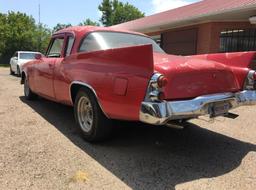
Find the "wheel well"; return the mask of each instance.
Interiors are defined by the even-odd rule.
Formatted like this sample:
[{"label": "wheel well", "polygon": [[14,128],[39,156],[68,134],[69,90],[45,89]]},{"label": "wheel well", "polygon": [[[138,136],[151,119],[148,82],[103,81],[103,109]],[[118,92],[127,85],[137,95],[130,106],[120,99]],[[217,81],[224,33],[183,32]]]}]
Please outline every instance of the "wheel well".
[{"label": "wheel well", "polygon": [[93,94],[101,110],[106,117],[108,117],[108,116],[104,111],[99,101],[96,93],[92,88],[85,85],[79,84],[75,84],[77,83],[73,84],[72,84],[70,88],[70,94],[73,105],[75,102],[76,96],[80,89],[83,88],[87,89],[87,90]]},{"label": "wheel well", "polygon": [[[93,95],[96,96],[94,92],[93,91],[93,90],[88,87],[84,85],[78,84],[72,84],[70,88],[70,91],[72,92],[70,92],[73,105],[75,102],[76,96],[79,91],[81,88],[85,88],[89,91],[92,92]],[[98,99],[96,97],[94,98]]]},{"label": "wheel well", "polygon": [[21,84],[24,84],[26,76],[25,72],[22,72],[21,77]]}]

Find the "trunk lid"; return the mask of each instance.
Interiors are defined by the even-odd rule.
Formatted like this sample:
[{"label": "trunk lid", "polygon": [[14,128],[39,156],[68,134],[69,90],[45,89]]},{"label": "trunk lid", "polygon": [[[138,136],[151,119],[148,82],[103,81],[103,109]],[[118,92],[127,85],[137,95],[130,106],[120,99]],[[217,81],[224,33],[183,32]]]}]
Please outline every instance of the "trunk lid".
[{"label": "trunk lid", "polygon": [[223,64],[213,61],[199,59],[186,57],[178,56],[156,53],[154,53],[154,67],[155,71],[160,73],[164,75],[168,80],[168,84],[164,89],[165,95],[167,100],[188,99],[194,98],[198,96],[210,94],[229,92],[235,92],[240,90],[239,85],[233,73],[231,68]]}]

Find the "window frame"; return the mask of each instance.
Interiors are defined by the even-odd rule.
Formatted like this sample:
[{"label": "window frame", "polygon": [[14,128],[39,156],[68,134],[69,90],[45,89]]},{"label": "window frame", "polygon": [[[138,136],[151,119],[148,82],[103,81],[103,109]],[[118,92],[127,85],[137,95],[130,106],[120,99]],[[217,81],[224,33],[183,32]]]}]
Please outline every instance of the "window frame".
[{"label": "window frame", "polygon": [[74,39],[72,44],[71,47],[70,54],[68,56],[70,56],[72,54],[75,43],[75,41],[76,39],[74,34],[72,33],[66,33],[65,36],[64,45],[65,43],[64,47],[65,45],[63,55],[65,57],[67,57],[67,54],[66,56],[68,46],[69,38],[72,37]]},{"label": "window frame", "polygon": [[[48,47],[46,53],[46,57],[49,58],[63,58],[65,46],[65,33],[61,33],[63,34],[53,35],[51,39]],[[48,56],[50,51],[52,47],[54,42],[56,39],[63,39],[63,43],[60,55],[60,57],[50,57]]]},{"label": "window frame", "polygon": [[[76,50],[78,54],[79,53],[89,53],[93,52],[102,51],[100,50],[87,52],[85,51],[80,51],[80,49],[84,40],[92,33],[103,32],[116,33],[127,34],[131,35],[135,35],[148,38],[154,41],[153,39],[146,35],[140,34],[136,34],[127,32],[111,31],[102,30],[99,30],[95,31],[91,31],[87,33],[81,38],[78,46]],[[161,51],[165,52],[160,46],[159,47],[163,50]]]}]

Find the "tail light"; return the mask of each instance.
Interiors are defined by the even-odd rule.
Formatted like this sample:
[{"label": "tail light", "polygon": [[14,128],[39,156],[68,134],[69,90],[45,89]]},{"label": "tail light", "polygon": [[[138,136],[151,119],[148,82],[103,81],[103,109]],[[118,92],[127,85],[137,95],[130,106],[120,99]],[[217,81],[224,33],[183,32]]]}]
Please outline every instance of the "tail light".
[{"label": "tail light", "polygon": [[164,101],[165,97],[165,92],[164,94],[163,88],[167,85],[168,81],[168,79],[163,75],[159,73],[155,73],[152,77],[149,84],[146,97],[145,99],[148,101]]},{"label": "tail light", "polygon": [[158,87],[161,88],[162,88],[167,85],[168,81],[168,79],[166,77],[162,76],[160,76],[157,81]]}]

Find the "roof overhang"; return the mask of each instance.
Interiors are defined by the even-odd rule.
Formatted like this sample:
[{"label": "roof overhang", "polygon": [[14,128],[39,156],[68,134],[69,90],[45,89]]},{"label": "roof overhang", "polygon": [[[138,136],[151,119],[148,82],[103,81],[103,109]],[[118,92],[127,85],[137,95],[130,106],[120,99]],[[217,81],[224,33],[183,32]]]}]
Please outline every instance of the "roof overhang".
[{"label": "roof overhang", "polygon": [[205,0],[200,2],[179,8],[160,13],[135,20],[124,23],[117,25],[111,27],[114,28],[130,30],[138,32],[147,33],[152,33],[166,30],[170,29],[194,25],[207,22],[223,22],[227,21],[231,22],[238,21],[244,21],[249,22],[249,17],[256,15],[256,2],[249,0],[232,0],[226,2],[221,0],[215,1]]},{"label": "roof overhang", "polygon": [[244,22],[249,22],[249,18],[254,15],[256,15],[256,5],[255,7],[251,7],[240,9],[236,9],[228,11],[219,12],[214,14],[209,14],[201,15],[174,22],[170,22],[160,23],[162,22],[152,24],[150,27],[143,27],[143,26],[132,29],[130,30],[134,30],[138,32],[149,33],[167,30],[173,28],[175,28],[189,26],[212,21],[213,22],[233,22],[237,21],[241,22],[246,21]]}]

